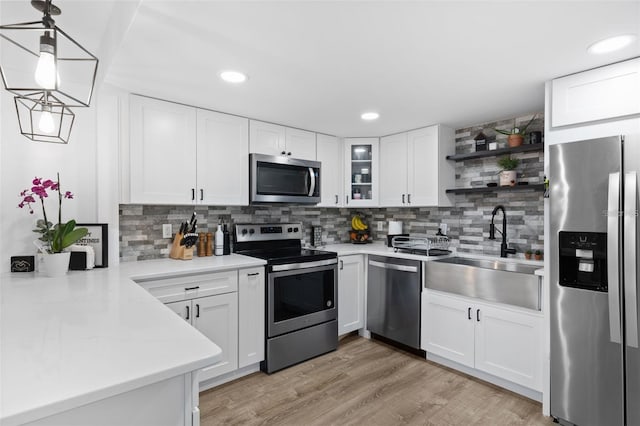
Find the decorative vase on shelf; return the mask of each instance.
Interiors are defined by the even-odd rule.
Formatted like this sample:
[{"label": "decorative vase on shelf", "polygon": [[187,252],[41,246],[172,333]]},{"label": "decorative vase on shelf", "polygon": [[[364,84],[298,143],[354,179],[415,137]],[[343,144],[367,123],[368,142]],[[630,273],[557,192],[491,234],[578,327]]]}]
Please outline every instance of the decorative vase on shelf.
[{"label": "decorative vase on shelf", "polygon": [[61,277],[67,274],[69,268],[70,256],[71,252],[62,252],[60,253],[53,253],[43,254],[38,258],[40,259],[39,270],[42,274],[48,277]]},{"label": "decorative vase on shelf", "polygon": [[499,173],[500,186],[515,186],[516,182],[516,171],[514,170],[504,170]]},{"label": "decorative vase on shelf", "polygon": [[523,143],[524,138],[522,134],[512,134],[508,136],[507,142],[509,147],[518,147],[522,145]]}]

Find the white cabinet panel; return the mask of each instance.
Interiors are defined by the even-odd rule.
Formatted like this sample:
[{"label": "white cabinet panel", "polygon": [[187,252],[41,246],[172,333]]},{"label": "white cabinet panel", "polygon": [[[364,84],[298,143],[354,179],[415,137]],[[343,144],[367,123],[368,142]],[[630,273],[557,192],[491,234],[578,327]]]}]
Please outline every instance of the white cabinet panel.
[{"label": "white cabinet panel", "polygon": [[285,127],[269,123],[252,120],[249,121],[250,133],[249,144],[251,153],[258,153],[268,155],[286,155],[285,134]]},{"label": "white cabinet panel", "polygon": [[438,125],[415,130],[408,133],[408,155],[407,180],[408,204],[412,206],[449,206],[453,205],[451,196],[446,194],[446,189],[455,187],[455,164],[445,158],[455,153],[455,141],[452,129]]},{"label": "white cabinet panel", "polygon": [[193,325],[207,337],[222,349],[222,357],[221,361],[209,367],[203,368],[198,379],[202,381],[238,369],[238,304],[237,293],[227,293],[222,295],[206,297],[192,300]]},{"label": "white cabinet panel", "polygon": [[264,268],[260,267],[258,268],[239,270],[239,287],[238,291],[239,307],[239,316],[238,369],[264,360],[265,330],[265,275]]},{"label": "white cabinet panel", "polygon": [[320,182],[321,196],[321,202],[317,205],[320,207],[340,207],[343,203],[342,197],[343,191],[343,161],[342,163],[343,152],[341,140],[333,136],[317,134],[317,161],[321,161],[321,178]]},{"label": "white cabinet panel", "polygon": [[354,255],[352,256],[341,256],[339,259],[338,282],[338,334],[341,335],[360,329],[364,327],[364,290],[365,286],[364,277],[364,259],[362,255]]},{"label": "white cabinet panel", "polygon": [[204,110],[197,110],[197,198],[199,203],[212,205],[248,205],[249,200],[248,195],[249,189],[248,178],[249,174],[248,165],[249,143],[248,144],[249,120],[245,118]]},{"label": "white cabinet panel", "polygon": [[540,316],[506,309],[498,309],[492,306],[479,304],[475,308],[480,310],[478,314],[480,320],[476,325],[475,368],[536,390],[542,390],[542,347],[541,328],[542,324]]},{"label": "white cabinet panel", "polygon": [[455,297],[451,297],[427,291],[422,292],[423,303],[422,308],[421,348],[426,351],[446,358],[470,367],[474,367],[474,322],[471,304],[467,301]]},{"label": "white cabinet panel", "polygon": [[285,143],[287,154],[292,158],[310,160],[316,160],[316,134],[312,132],[287,127],[285,130]]},{"label": "white cabinet panel", "polygon": [[380,182],[379,186],[380,190],[380,206],[385,207],[402,206],[407,205],[407,169],[408,157],[407,132],[393,135],[380,138]]},{"label": "white cabinet panel", "polygon": [[345,164],[344,168],[345,174],[344,178],[345,188],[345,207],[374,207],[378,206],[379,152],[379,138],[348,138],[344,140],[344,158]]},{"label": "white cabinet panel", "polygon": [[640,58],[622,62],[552,80],[552,93],[551,126],[556,127],[640,114],[640,97],[636,95],[640,92]]},{"label": "white cabinet panel", "polygon": [[195,108],[133,95],[130,98],[130,201],[134,203],[155,204],[191,204],[195,202],[196,174],[195,160],[197,151],[196,144],[196,110]]}]

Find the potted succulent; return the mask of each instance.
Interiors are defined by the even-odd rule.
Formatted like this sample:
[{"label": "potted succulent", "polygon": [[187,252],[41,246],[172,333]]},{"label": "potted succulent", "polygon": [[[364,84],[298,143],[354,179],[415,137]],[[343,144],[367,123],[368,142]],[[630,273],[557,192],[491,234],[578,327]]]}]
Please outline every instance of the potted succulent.
[{"label": "potted succulent", "polygon": [[500,177],[500,186],[515,186],[517,174],[515,170],[519,164],[520,160],[516,158],[511,158],[511,156],[505,156],[498,159],[497,163],[500,168],[501,166]]},{"label": "potted succulent", "polygon": [[542,260],[542,250],[537,250],[533,253],[533,257],[537,260]]},{"label": "potted succulent", "polygon": [[533,254],[532,250],[529,249],[525,251],[524,255],[527,260],[530,260]]},{"label": "potted succulent", "polygon": [[523,142],[527,129],[531,124],[537,117],[537,114],[534,114],[530,121],[523,127],[516,127],[514,122],[514,126],[510,130],[506,130],[494,128],[495,131],[508,136],[507,142],[509,147],[514,147],[521,146]]},{"label": "potted succulent", "polygon": [[[76,228],[76,221],[72,219],[63,224],[62,219],[62,199],[73,199],[73,194],[69,191],[63,192],[60,187],[59,173],[56,182],[50,179],[34,178],[30,189],[26,189],[19,194],[22,200],[17,206],[23,208],[28,207],[30,215],[34,213],[32,206],[39,199],[44,219],[37,219],[36,228],[32,231],[42,235],[35,242],[42,255],[43,266],[42,271],[45,275],[52,277],[64,275],[68,271],[70,252],[64,250],[88,234],[87,228]],[[49,192],[57,192],[58,204],[58,223],[54,224],[48,221],[45,206],[45,198],[49,197]]]}]

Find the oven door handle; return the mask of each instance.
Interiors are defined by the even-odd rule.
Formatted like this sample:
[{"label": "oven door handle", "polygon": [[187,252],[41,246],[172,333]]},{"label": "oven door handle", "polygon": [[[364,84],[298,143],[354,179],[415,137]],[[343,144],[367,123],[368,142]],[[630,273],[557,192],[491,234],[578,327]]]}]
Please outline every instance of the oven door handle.
[{"label": "oven door handle", "polygon": [[315,173],[313,168],[309,167],[308,169],[310,177],[310,187],[309,191],[308,196],[311,197],[314,195],[316,184],[316,180]]},{"label": "oven door handle", "polygon": [[332,259],[324,260],[310,262],[290,264],[274,265],[271,268],[273,272],[285,271],[311,268],[316,267],[333,265],[338,263],[337,258]]}]

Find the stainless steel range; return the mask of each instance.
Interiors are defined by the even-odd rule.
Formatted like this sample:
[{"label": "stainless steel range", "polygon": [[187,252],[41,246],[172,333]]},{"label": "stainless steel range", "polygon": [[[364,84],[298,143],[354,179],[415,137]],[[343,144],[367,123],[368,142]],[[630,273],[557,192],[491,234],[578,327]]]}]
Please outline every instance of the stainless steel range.
[{"label": "stainless steel range", "polygon": [[314,357],[336,349],[338,344],[337,315],[337,253],[302,248],[301,241],[303,233],[302,223],[271,224],[237,224],[235,230],[235,242],[234,249],[236,253],[260,258],[267,260],[266,273],[266,325],[265,360],[261,364],[261,370],[271,373]]}]

